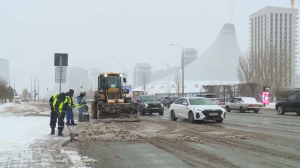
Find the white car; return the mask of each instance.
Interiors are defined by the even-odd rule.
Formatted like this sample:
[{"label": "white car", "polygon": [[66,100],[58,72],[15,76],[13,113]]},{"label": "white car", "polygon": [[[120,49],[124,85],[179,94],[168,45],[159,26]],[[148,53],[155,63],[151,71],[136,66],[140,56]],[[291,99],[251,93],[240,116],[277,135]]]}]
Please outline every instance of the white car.
[{"label": "white car", "polygon": [[197,120],[214,120],[217,122],[222,122],[225,117],[225,113],[226,113],[225,109],[220,106],[216,105],[211,101],[205,98],[195,97],[184,97],[177,100],[172,104],[171,105],[169,110],[170,114],[172,120],[176,122],[177,118],[182,118],[187,119],[191,122],[193,122]]},{"label": "white car", "polygon": [[244,113],[246,111],[254,111],[254,113],[258,113],[259,111],[263,106],[263,104],[262,103],[258,103],[255,98],[251,97],[235,97],[234,99],[226,104],[226,108],[227,112],[230,112],[232,110],[238,110],[242,113]]},{"label": "white car", "polygon": [[20,97],[16,96],[15,96],[13,100],[14,103],[21,104],[21,100]]}]

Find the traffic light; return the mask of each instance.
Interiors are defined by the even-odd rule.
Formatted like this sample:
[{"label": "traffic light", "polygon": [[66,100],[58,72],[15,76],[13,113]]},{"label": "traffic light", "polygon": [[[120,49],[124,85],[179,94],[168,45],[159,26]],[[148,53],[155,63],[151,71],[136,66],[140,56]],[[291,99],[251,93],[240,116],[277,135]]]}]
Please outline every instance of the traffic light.
[{"label": "traffic light", "polygon": [[263,86],[263,92],[268,92],[270,90],[270,86]]},{"label": "traffic light", "polygon": [[83,87],[84,86],[79,87],[82,89]]},{"label": "traffic light", "polygon": [[48,87],[47,90],[48,92]]}]

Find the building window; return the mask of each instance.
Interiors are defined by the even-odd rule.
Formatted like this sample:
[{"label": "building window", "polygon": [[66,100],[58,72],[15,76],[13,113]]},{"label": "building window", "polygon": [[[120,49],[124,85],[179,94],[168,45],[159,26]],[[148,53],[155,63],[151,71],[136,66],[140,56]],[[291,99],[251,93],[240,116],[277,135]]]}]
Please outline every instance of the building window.
[{"label": "building window", "polygon": [[273,17],[273,13],[271,13],[271,17]]},{"label": "building window", "polygon": [[275,16],[276,17],[279,15],[276,13]]}]

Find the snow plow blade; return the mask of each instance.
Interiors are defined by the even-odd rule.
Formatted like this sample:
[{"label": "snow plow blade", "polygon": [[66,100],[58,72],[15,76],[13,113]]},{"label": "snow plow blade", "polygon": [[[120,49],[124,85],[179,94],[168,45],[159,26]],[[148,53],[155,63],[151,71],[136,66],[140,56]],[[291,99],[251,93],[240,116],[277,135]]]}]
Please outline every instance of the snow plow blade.
[{"label": "snow plow blade", "polygon": [[105,122],[135,122],[140,121],[139,117],[138,116],[138,103],[127,103],[123,104],[108,104],[98,105],[99,112],[98,117],[99,120]]}]

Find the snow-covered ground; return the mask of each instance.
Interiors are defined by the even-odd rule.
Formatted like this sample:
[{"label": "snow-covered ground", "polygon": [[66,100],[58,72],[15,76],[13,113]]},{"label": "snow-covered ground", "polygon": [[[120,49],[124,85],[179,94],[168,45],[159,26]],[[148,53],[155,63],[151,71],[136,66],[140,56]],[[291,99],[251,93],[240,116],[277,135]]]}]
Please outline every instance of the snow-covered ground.
[{"label": "snow-covered ground", "polygon": [[49,122],[49,118],[45,117],[2,117],[4,116],[0,117],[1,122],[0,123],[0,130],[1,134],[0,139],[0,151],[3,150],[19,149],[20,148],[26,147],[32,143],[37,139],[44,139],[50,136],[49,133],[50,133]]},{"label": "snow-covered ground", "polygon": [[274,108],[275,109],[276,102],[269,102],[271,103],[267,104],[265,108]]}]

